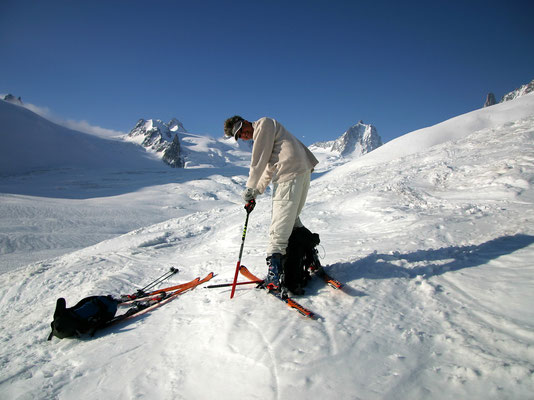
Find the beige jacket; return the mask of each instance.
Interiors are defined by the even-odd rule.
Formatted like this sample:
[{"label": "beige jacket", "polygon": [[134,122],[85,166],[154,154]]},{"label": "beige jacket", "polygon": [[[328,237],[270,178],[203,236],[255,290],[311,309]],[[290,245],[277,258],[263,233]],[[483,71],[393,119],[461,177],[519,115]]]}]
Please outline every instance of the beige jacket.
[{"label": "beige jacket", "polygon": [[272,180],[274,183],[282,182],[290,180],[307,171],[312,171],[318,161],[310,150],[282,126],[280,123],[273,119],[264,117],[252,123],[254,129],[253,138],[254,142],[253,146],[249,176],[246,187],[256,189],[262,194]]}]

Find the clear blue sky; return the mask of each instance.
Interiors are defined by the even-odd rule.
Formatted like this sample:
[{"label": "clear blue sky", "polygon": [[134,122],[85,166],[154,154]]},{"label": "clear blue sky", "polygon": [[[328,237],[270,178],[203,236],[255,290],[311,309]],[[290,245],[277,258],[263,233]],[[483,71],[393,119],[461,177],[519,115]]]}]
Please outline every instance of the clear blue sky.
[{"label": "clear blue sky", "polygon": [[0,93],[12,93],[27,102],[50,109],[53,114],[64,119],[85,120],[94,125],[126,132],[132,129],[139,118],[180,119],[190,132],[222,135],[222,123],[228,117],[238,113],[250,121],[266,115],[276,118],[306,143],[333,139],[360,120],[375,125],[384,141],[481,107],[488,92],[493,91],[498,98],[534,78],[534,1],[396,1],[279,0],[259,1],[179,1],[137,0],[45,1],[1,0],[0,5]]}]

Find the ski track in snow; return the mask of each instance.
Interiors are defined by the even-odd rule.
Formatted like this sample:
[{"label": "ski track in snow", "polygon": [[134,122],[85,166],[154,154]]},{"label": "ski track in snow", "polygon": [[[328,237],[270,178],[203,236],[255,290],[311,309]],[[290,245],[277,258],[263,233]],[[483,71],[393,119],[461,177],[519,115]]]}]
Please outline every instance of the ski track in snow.
[{"label": "ski track in snow", "polygon": [[[534,216],[532,183],[534,179],[534,116],[472,133],[468,136],[376,165],[336,169],[315,175],[302,221],[321,236],[320,254],[332,275],[347,284],[343,291],[334,291],[315,279],[299,302],[321,315],[318,320],[308,320],[253,287],[238,287],[234,300],[229,299],[230,289],[194,289],[153,312],[102,331],[91,338],[46,342],[57,297],[65,297],[70,306],[87,295],[131,293],[173,265],[181,271],[170,279],[169,286],[215,271],[214,283],[232,281],[245,217],[239,198],[246,177],[218,171],[199,180],[158,183],[150,188],[151,174],[137,176],[148,188],[101,198],[72,199],[2,194],[0,206],[10,214],[2,224],[2,248],[15,262],[23,257],[15,250],[30,251],[33,243],[38,251],[58,246],[59,257],[2,269],[0,298],[2,329],[0,357],[0,395],[7,399],[141,398],[178,399],[325,399],[429,399],[529,399],[534,391],[534,325],[533,296]],[[265,273],[265,245],[270,216],[270,196],[262,196],[250,218],[242,262],[260,277]],[[29,237],[14,243],[7,226],[25,215],[48,244]],[[101,204],[104,212],[92,229],[96,241],[87,247],[76,236],[66,245],[62,239],[89,225],[87,221],[96,218]],[[122,219],[137,219],[138,225],[122,233],[116,227]],[[62,219],[60,240],[45,231]],[[48,210],[52,223],[41,211]]]}]

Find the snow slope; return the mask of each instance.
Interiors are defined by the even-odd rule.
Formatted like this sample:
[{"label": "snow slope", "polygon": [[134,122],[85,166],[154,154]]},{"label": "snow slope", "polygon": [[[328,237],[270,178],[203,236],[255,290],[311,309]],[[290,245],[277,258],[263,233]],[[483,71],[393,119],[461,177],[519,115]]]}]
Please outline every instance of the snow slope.
[{"label": "snow slope", "polygon": [[[315,176],[303,216],[304,224],[321,234],[323,262],[334,276],[347,283],[345,292],[336,292],[315,280],[299,301],[322,316],[318,321],[307,320],[253,288],[240,288],[231,301],[228,289],[198,289],[135,321],[100,332],[93,339],[46,341],[56,298],[65,297],[69,306],[86,295],[131,293],[174,265],[181,269],[173,284],[215,271],[215,283],[232,280],[245,217],[239,197],[246,178],[244,168],[189,170],[190,175],[137,176],[136,184],[145,188],[127,193],[128,184],[117,179],[123,194],[89,197],[89,188],[83,201],[76,199],[80,186],[65,186],[76,194],[57,201],[47,196],[48,207],[58,213],[65,208],[74,237],[89,200],[110,210],[95,232],[126,219],[145,219],[139,228],[56,258],[36,262],[0,275],[0,303],[2,330],[0,357],[0,397],[12,399],[98,399],[102,398],[215,399],[297,399],[530,399],[534,390],[534,265],[534,191],[534,97],[530,95],[504,104],[463,115],[434,127],[411,133],[341,167]],[[262,276],[270,208],[268,196],[262,196],[250,218],[242,262],[255,273]],[[1,204],[12,200],[10,219],[20,217],[19,200],[36,207],[44,198],[36,193],[1,195]],[[49,227],[35,215],[36,232]],[[174,204],[177,214],[171,218],[164,210]],[[9,238],[9,222],[0,225]],[[123,208],[132,202],[140,207]],[[9,187],[18,185],[11,177]],[[456,129],[441,129],[448,124]]]},{"label": "snow slope", "polygon": [[[484,108],[453,118],[431,127],[421,129],[395,139],[373,151],[372,155],[365,157],[364,164],[379,163],[407,155],[414,154],[429,147],[453,140],[457,140],[477,131],[493,128],[528,117],[533,113],[533,93],[515,99],[514,103],[507,102]],[[363,164],[357,163],[352,165],[357,168]]]},{"label": "snow slope", "polygon": [[23,107],[0,100],[0,136],[2,145],[0,149],[0,176],[5,176],[52,169],[93,168],[136,169],[161,168],[155,158],[149,156],[144,150],[133,144],[103,138],[69,129],[56,124],[42,117]]}]

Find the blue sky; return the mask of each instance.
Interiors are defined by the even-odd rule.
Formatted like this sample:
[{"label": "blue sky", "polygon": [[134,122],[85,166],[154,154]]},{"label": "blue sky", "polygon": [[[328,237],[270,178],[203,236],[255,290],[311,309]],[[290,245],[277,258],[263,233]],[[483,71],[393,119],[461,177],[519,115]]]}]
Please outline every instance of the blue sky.
[{"label": "blue sky", "polygon": [[139,118],[180,119],[190,132],[221,136],[224,119],[237,113],[250,121],[265,116],[276,118],[305,143],[334,139],[360,120],[374,124],[385,141],[481,107],[488,92],[493,91],[498,98],[534,78],[534,1],[339,1],[335,0],[281,1],[138,1],[134,0],[46,1],[1,0],[0,8],[0,93],[12,93],[29,103],[48,108],[57,117],[126,132],[132,129]]}]

